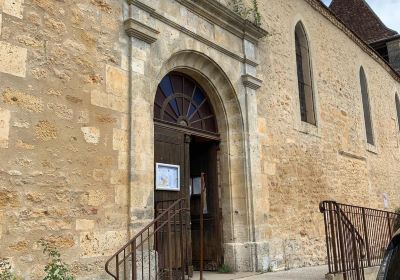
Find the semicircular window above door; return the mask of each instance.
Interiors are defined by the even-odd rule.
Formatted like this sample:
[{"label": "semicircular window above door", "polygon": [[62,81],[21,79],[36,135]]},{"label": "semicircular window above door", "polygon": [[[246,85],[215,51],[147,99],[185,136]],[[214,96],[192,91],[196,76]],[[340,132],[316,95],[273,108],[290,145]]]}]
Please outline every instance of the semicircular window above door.
[{"label": "semicircular window above door", "polygon": [[214,133],[217,133],[217,129],[215,115],[207,97],[202,88],[194,80],[183,74],[176,72],[172,72],[164,77],[158,86],[154,106],[154,117],[155,119],[187,127]]}]

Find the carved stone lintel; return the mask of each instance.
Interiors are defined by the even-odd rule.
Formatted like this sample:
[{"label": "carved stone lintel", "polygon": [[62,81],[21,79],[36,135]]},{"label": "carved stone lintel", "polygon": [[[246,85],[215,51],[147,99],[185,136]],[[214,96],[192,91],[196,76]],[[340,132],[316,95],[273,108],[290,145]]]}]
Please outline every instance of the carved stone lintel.
[{"label": "carved stone lintel", "polygon": [[262,80],[259,79],[251,75],[245,74],[246,75],[242,75],[242,81],[244,85],[245,86],[252,89],[256,90],[260,88],[262,85]]},{"label": "carved stone lintel", "polygon": [[241,38],[245,38],[251,42],[256,43],[262,38],[267,37],[268,32],[245,19],[238,15],[234,12],[218,1],[212,0],[176,0],[181,4],[188,8],[195,13],[220,26],[232,33]]},{"label": "carved stone lintel", "polygon": [[154,43],[158,38],[159,31],[140,22],[132,18],[128,18],[124,23],[125,32],[126,32],[129,37],[133,37],[150,44]]}]

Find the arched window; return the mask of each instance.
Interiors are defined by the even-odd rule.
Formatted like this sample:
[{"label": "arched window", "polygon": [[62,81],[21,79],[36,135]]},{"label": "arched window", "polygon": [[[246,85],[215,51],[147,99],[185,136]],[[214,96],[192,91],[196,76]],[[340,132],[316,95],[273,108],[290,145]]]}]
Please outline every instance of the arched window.
[{"label": "arched window", "polygon": [[400,132],[400,100],[398,94],[396,94],[395,98],[396,108],[397,114],[398,124],[398,128]]},{"label": "arched window", "polygon": [[200,130],[212,133],[218,133],[214,111],[205,93],[199,84],[188,76],[178,72],[171,72],[162,79],[158,86],[154,106],[154,118],[159,121],[175,124],[179,126]]},{"label": "arched window", "polygon": [[295,33],[296,58],[297,68],[298,83],[299,93],[300,107],[301,121],[316,125],[315,111],[314,108],[314,97],[312,81],[311,66],[309,47],[306,35],[303,24],[300,22],[296,24]]},{"label": "arched window", "polygon": [[368,144],[374,145],[374,139],[372,122],[370,108],[369,94],[368,90],[368,86],[365,74],[363,67],[361,67],[360,70],[360,82],[362,98],[364,117],[365,129],[367,141]]}]

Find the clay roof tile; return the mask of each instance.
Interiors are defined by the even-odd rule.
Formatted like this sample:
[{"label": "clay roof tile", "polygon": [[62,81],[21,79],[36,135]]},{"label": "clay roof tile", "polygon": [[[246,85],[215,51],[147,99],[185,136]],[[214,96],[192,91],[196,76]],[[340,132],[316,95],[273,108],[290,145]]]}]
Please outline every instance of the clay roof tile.
[{"label": "clay roof tile", "polygon": [[388,39],[398,34],[397,32],[386,27],[385,25],[371,8],[366,2],[365,0],[333,0],[329,7],[334,14],[342,21],[354,32],[364,40],[365,42],[370,43],[383,40]]}]

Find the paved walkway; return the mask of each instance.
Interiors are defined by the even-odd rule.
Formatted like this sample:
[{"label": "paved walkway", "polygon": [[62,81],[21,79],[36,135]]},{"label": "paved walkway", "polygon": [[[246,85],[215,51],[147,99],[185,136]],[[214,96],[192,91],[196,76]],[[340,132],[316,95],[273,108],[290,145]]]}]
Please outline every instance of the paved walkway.
[{"label": "paved walkway", "polygon": [[325,280],[325,275],[328,271],[328,266],[319,266],[317,267],[310,267],[290,270],[288,271],[276,272],[261,274],[243,279],[246,280]]},{"label": "paved walkway", "polygon": [[[266,273],[262,274],[249,272],[245,273],[224,274],[205,272],[204,275],[204,280],[233,280],[237,279],[246,280],[325,280],[325,275],[328,270],[327,266],[320,266],[316,267],[310,267],[290,270],[288,271],[276,272]],[[198,272],[194,272],[193,280],[198,280],[199,276]]]}]

